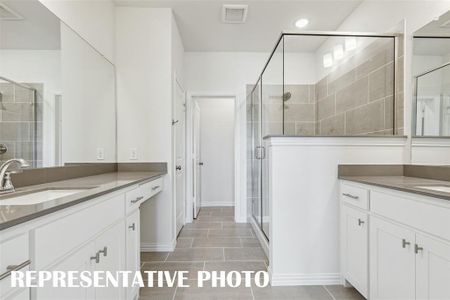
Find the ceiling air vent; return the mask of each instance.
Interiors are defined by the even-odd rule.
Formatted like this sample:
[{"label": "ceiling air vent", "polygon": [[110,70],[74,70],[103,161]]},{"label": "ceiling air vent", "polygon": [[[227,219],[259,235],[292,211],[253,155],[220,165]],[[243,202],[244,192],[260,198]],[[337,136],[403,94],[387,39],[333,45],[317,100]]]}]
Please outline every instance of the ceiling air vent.
[{"label": "ceiling air vent", "polygon": [[225,4],[227,5],[223,5],[222,14],[222,21],[225,23],[233,23],[235,24],[240,23],[245,23],[247,16],[248,9],[248,5],[231,5]]},{"label": "ceiling air vent", "polygon": [[23,20],[23,18],[22,16],[11,9],[4,4],[0,2],[0,20]]}]

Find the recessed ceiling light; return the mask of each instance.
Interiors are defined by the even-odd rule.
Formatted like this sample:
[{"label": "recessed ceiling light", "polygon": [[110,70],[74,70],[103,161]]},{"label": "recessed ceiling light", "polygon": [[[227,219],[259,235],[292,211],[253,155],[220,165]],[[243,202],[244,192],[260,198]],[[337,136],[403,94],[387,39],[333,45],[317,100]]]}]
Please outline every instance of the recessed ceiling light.
[{"label": "recessed ceiling light", "polygon": [[302,28],[308,25],[309,24],[309,20],[305,18],[300,18],[302,19],[298,19],[295,23],[295,26],[298,28]]}]

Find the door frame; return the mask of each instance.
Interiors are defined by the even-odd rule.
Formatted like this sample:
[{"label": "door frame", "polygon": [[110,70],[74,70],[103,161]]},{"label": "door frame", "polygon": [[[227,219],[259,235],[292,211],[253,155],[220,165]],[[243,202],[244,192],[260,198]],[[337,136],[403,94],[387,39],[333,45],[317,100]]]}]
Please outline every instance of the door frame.
[{"label": "door frame", "polygon": [[[241,150],[241,136],[240,127],[241,121],[239,111],[240,104],[238,96],[232,93],[190,92],[188,90],[186,100],[186,149],[192,149],[193,129],[193,104],[195,98],[233,98],[235,102],[234,131],[234,199],[235,209],[234,218],[236,222],[243,219],[245,223],[248,216],[241,216],[242,206],[247,204],[243,202],[241,198],[241,188],[240,175],[242,171],[242,167],[240,163],[241,157],[240,148]],[[190,223],[193,222],[193,203],[194,199],[193,194],[193,180],[192,176],[193,172],[192,164],[186,164],[186,174],[190,174],[186,178],[186,223]],[[191,151],[186,151],[186,161],[191,162],[193,158]]]},{"label": "door frame", "polygon": [[[172,164],[169,164],[168,167],[173,169],[168,173],[171,174],[172,184],[172,198],[173,210],[172,214],[173,222],[173,235],[176,240],[177,236],[177,176],[175,168],[177,163],[176,156],[176,132],[174,124],[171,124],[172,154],[171,152],[172,160]],[[183,86],[177,73],[175,71],[173,75],[172,94],[172,104],[171,121],[173,122],[176,115],[176,93],[177,85],[183,91],[185,103],[185,127],[184,134],[185,138],[184,161],[186,166],[186,152],[187,146],[186,141],[187,107],[187,93]],[[184,214],[183,227],[186,223],[186,219],[187,189],[186,183],[187,173],[186,167],[184,171],[185,173],[185,187],[184,192],[185,210]]]}]

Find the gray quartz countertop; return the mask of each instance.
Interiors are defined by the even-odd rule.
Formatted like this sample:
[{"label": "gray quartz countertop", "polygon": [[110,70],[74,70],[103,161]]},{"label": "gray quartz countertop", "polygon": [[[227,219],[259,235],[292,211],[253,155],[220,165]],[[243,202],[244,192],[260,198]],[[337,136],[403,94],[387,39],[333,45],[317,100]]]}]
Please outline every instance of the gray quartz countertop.
[{"label": "gray quartz countertop", "polygon": [[426,196],[438,198],[450,201],[450,193],[442,192],[419,188],[418,186],[445,186],[450,187],[450,182],[448,181],[437,180],[420,178],[416,177],[398,176],[339,176],[339,179],[365,184],[406,192],[411,193],[418,194]]},{"label": "gray quartz countertop", "polygon": [[[66,180],[53,182],[37,185],[29,186],[17,189],[15,193],[2,195],[0,197],[0,231],[8,228],[48,214],[89,200],[114,191],[124,188],[128,186],[153,180],[167,173],[165,172],[115,172]],[[46,189],[86,189],[77,193],[67,196],[37,204],[21,205],[2,205],[2,200],[17,196],[29,194],[33,192],[40,191]]]}]

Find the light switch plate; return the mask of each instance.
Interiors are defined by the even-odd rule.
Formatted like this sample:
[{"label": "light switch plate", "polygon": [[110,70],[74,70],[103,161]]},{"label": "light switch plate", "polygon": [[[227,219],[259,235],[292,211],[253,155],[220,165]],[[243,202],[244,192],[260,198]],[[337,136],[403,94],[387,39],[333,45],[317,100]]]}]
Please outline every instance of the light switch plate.
[{"label": "light switch plate", "polygon": [[130,154],[129,159],[132,160],[137,160],[137,148],[130,148]]}]

